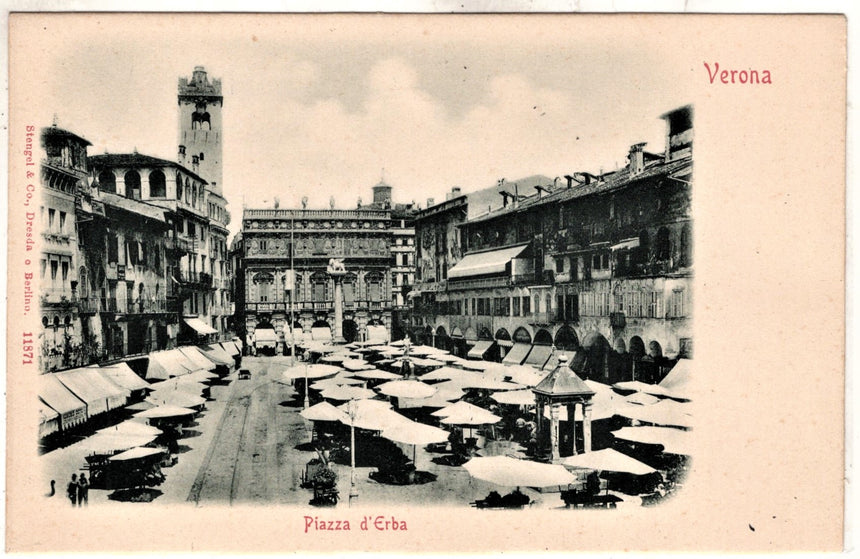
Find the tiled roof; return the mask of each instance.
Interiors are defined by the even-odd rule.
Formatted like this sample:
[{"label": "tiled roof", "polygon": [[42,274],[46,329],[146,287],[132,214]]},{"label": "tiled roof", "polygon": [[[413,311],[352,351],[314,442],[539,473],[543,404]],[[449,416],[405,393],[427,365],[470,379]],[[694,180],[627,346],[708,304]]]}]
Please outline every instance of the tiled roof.
[{"label": "tiled roof", "polygon": [[596,393],[588,387],[583,380],[578,377],[565,361],[561,363],[537,385],[533,389],[534,392],[552,396],[592,395]]},{"label": "tiled roof", "polygon": [[603,180],[569,188],[564,187],[542,197],[535,195],[520,201],[516,207],[511,204],[485,215],[470,219],[466,224],[486,221],[496,219],[497,217],[527,210],[545,204],[554,204],[563,203],[573,199],[585,197],[590,195],[619,189],[635,182],[662,175],[670,175],[684,169],[692,166],[692,159],[686,158],[666,163],[662,162],[651,165],[635,176],[631,176],[623,169],[609,175],[605,175]]},{"label": "tiled roof", "polygon": [[107,154],[90,156],[88,159],[91,166],[126,167],[173,167],[181,170],[207,185],[208,182],[191,170],[174,161],[167,160],[137,153],[131,153],[129,154]]},{"label": "tiled roof", "polygon": [[165,211],[163,208],[144,202],[124,197],[116,194],[105,192],[99,193],[99,200],[103,202],[106,206],[118,208],[128,212],[143,216],[164,223],[166,222]]}]

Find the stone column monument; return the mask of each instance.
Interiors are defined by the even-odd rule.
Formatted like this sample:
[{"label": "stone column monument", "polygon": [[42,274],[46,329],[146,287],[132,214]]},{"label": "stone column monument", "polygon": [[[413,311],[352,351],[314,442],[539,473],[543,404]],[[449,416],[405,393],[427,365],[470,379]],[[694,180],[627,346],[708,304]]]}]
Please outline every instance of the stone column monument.
[{"label": "stone column monument", "polygon": [[335,310],[333,340],[334,343],[346,343],[342,330],[343,326],[343,288],[342,284],[343,278],[346,274],[345,267],[342,260],[338,259],[330,259],[327,269],[327,273],[333,278],[335,287],[334,294],[334,308]]}]

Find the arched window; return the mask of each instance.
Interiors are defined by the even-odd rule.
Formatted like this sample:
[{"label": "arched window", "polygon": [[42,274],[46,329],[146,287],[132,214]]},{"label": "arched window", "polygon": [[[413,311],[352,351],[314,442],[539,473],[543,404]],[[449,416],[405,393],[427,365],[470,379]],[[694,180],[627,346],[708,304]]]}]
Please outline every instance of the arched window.
[{"label": "arched window", "polygon": [[176,200],[182,200],[183,190],[182,177],[177,171],[176,176]]},{"label": "arched window", "polygon": [[125,196],[130,199],[140,200],[141,196],[141,181],[139,173],[137,171],[131,170],[126,173],[124,177],[125,185]]},{"label": "arched window", "polygon": [[98,174],[98,178],[99,190],[103,192],[116,193],[116,180],[115,176],[113,172],[109,170],[104,170]]},{"label": "arched window", "polygon": [[313,302],[327,302],[327,290],[328,276],[323,272],[316,272],[310,277],[312,291],[311,294]]},{"label": "arched window", "polygon": [[188,177],[186,177],[185,180],[185,202],[187,205],[190,201],[191,191],[191,185],[190,181]]},{"label": "arched window", "polygon": [[155,197],[162,198],[166,196],[166,181],[164,173],[159,170],[154,170],[149,174],[150,193],[150,197]]},{"label": "arched window", "polygon": [[196,183],[192,183],[191,196],[191,203],[192,207],[196,207],[197,203],[197,187]]}]

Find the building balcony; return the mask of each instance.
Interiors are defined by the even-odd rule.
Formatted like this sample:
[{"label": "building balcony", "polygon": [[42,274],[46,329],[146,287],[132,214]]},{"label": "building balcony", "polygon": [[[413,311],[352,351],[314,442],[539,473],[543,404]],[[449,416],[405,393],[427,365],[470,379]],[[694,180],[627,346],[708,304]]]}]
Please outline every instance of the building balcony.
[{"label": "building balcony", "polygon": [[533,313],[529,316],[526,317],[526,321],[531,324],[536,325],[548,325],[552,323],[556,317],[555,317],[554,313],[548,312],[539,312],[537,313]]},{"label": "building balcony", "polygon": [[101,307],[100,304],[100,299],[97,297],[83,297],[78,300],[78,304],[79,312],[85,314],[91,314],[98,313]]},{"label": "building balcony", "polygon": [[176,275],[176,279],[181,283],[185,284],[189,287],[194,288],[210,289],[213,288],[213,280],[211,274],[192,271],[179,271]]},{"label": "building balcony", "polygon": [[[512,283],[512,278],[506,276],[502,277],[484,278],[456,280],[454,279],[448,280],[448,290],[468,290],[489,289],[503,287],[509,287]],[[433,291],[433,287],[422,289]],[[435,291],[444,291],[444,287]]]},{"label": "building balcony", "polygon": [[163,240],[165,248],[168,252],[181,254],[194,252],[196,242],[184,237],[165,237]]},{"label": "building balcony", "polygon": [[44,289],[40,291],[40,299],[43,306],[73,306],[78,304],[78,299],[77,294],[69,289]]},{"label": "building balcony", "polygon": [[149,314],[168,313],[168,302],[166,298],[160,298],[158,299],[153,299],[133,301],[126,306],[127,314]]}]

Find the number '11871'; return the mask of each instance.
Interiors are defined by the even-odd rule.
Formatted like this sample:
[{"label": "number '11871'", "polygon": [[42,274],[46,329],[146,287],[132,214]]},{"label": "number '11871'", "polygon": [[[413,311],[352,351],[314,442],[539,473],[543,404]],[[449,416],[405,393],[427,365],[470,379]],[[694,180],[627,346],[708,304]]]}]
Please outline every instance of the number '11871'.
[{"label": "number '11871'", "polygon": [[24,332],[22,336],[22,364],[33,364],[33,360],[34,356],[33,351],[33,334],[28,332]]}]

